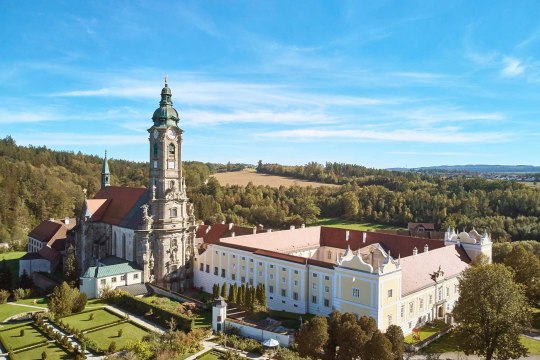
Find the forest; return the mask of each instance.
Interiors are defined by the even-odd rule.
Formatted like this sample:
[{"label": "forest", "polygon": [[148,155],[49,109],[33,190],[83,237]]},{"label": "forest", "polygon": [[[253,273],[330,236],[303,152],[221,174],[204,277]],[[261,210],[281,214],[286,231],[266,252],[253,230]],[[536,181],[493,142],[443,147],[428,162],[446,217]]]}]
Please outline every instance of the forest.
[{"label": "forest", "polygon": [[[333,163],[320,164],[310,163],[304,166],[284,166],[259,162],[256,171],[343,185],[336,188],[323,187],[305,188],[297,186],[274,188],[266,186],[221,186],[210,174],[228,167],[232,170],[242,169],[243,164],[208,164],[196,161],[183,163],[189,197],[193,201],[197,218],[207,223],[226,221],[247,225],[261,225],[276,229],[304,223],[312,224],[320,217],[338,217],[354,221],[371,222],[404,226],[410,221],[421,222],[434,222],[440,230],[449,227],[487,229],[496,241],[521,240],[540,240],[540,189],[509,181],[495,181],[477,178],[470,179],[458,178],[447,179],[435,176],[371,169],[356,165]],[[54,151],[44,147],[18,146],[10,136],[0,140],[0,241],[7,242],[17,248],[25,247],[27,233],[41,221],[48,218],[61,218],[77,214],[83,204],[83,188],[91,198],[99,188],[102,157],[63,151]],[[118,186],[146,186],[148,164],[114,159],[110,159],[111,184]]]}]

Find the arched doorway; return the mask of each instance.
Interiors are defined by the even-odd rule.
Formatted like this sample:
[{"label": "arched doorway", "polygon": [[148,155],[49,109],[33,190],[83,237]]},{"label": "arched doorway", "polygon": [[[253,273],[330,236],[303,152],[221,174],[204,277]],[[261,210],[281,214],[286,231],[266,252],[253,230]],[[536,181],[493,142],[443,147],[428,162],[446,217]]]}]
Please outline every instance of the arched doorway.
[{"label": "arched doorway", "polygon": [[438,311],[438,318],[443,318],[444,316],[444,308],[443,306],[439,306]]}]

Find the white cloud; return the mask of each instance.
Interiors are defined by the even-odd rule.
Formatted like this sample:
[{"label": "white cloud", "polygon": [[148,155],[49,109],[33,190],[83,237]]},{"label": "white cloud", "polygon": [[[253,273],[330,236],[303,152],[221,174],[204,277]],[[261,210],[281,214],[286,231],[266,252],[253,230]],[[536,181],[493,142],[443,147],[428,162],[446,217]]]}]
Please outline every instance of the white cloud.
[{"label": "white cloud", "polygon": [[257,134],[258,137],[267,138],[280,138],[285,139],[308,140],[326,138],[357,140],[367,140],[390,141],[406,142],[427,143],[475,143],[501,141],[509,138],[510,134],[506,133],[486,132],[480,135],[461,132],[453,128],[444,128],[439,130],[415,129],[401,129],[385,131],[378,131],[358,129],[339,130],[325,129],[306,129],[284,130]]},{"label": "white cloud", "polygon": [[501,71],[502,75],[506,77],[515,77],[522,74],[524,72],[525,68],[525,67],[522,62],[518,59],[513,57],[508,56],[503,59],[503,63],[504,67]]},{"label": "white cloud", "polygon": [[21,145],[36,145],[36,139],[39,139],[39,145],[52,146],[78,145],[91,144],[92,146],[99,145],[116,146],[120,145],[143,144],[147,144],[148,141],[146,137],[138,135],[116,135],[94,134],[68,133],[28,132],[24,132],[16,136],[17,143]]}]

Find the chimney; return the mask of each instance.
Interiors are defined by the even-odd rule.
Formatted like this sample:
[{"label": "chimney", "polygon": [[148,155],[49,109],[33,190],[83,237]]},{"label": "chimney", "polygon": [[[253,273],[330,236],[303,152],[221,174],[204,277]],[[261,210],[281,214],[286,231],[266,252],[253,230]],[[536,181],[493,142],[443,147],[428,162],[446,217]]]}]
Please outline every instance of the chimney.
[{"label": "chimney", "polygon": [[290,225],[290,230],[294,230],[295,229],[295,225]]},{"label": "chimney", "polygon": [[347,229],[345,233],[346,237],[345,235],[346,241],[349,241],[350,235],[349,229],[348,231]]},{"label": "chimney", "polygon": [[233,229],[234,223],[229,223],[228,225],[228,229],[231,230]]},{"label": "chimney", "polygon": [[52,217],[48,219],[50,220],[48,221],[52,221],[52,223],[55,219]]},{"label": "chimney", "polygon": [[270,228],[268,229],[267,230],[268,233],[272,232],[272,229]]},{"label": "chimney", "polygon": [[305,228],[305,224],[303,223],[301,226],[301,228]]},{"label": "chimney", "polygon": [[232,232],[231,235],[231,237],[235,237],[235,232]]},{"label": "chimney", "polygon": [[225,224],[225,221],[222,221],[221,224]]},{"label": "chimney", "polygon": [[417,255],[418,251],[416,247],[414,247],[413,250],[413,254],[414,256]]},{"label": "chimney", "polygon": [[65,225],[69,225],[70,224],[70,220],[69,217],[65,217],[64,222]]},{"label": "chimney", "polygon": [[425,244],[424,248],[424,252],[428,252],[429,250],[428,244]]},{"label": "chimney", "polygon": [[257,226],[253,227],[253,234],[256,234],[257,232],[257,227],[255,227]]},{"label": "chimney", "polygon": [[367,234],[365,231],[363,234],[363,243],[365,243],[367,239]]}]

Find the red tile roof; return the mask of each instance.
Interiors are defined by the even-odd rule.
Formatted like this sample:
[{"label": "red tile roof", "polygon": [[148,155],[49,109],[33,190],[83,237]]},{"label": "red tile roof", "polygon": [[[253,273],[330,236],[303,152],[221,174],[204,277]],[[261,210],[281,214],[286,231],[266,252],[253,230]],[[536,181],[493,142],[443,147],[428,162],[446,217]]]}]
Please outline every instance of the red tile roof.
[{"label": "red tile roof", "polygon": [[92,220],[99,221],[114,225],[119,225],[124,222],[125,222],[129,215],[135,212],[140,212],[136,206],[145,195],[147,195],[147,189],[143,188],[123,187],[109,186],[103,188],[95,195],[93,200],[98,199],[103,199],[107,200],[106,203],[98,207],[98,211],[92,216]]},{"label": "red tile roof", "polygon": [[[428,249],[432,250],[444,247],[444,242],[439,240],[434,240],[407,236],[373,232],[369,232],[349,230],[325,227],[321,227],[320,236],[320,240],[321,246],[326,246],[345,249],[349,246],[353,251],[365,246],[377,243],[380,243],[386,250],[390,251],[392,258],[411,256],[415,247],[419,253],[424,252],[424,246],[428,244]],[[349,241],[345,240],[347,231],[349,232]],[[364,242],[364,233],[366,238]]]},{"label": "red tile roof", "polygon": [[450,277],[458,275],[469,267],[471,260],[461,246],[456,245],[454,246],[447,246],[435,250],[401,259],[400,262],[402,270],[402,295],[408,294],[422,288],[434,284],[433,280],[431,279],[431,275],[440,268],[444,273],[444,277]]},{"label": "red tile roof", "polygon": [[54,261],[60,254],[59,252],[54,249],[50,248],[49,246],[45,245],[38,251],[38,254],[42,256],[43,258],[48,260],[50,261]]},{"label": "red tile roof", "polygon": [[39,241],[47,243],[52,240],[61,239],[65,239],[67,232],[68,228],[62,223],[54,221],[49,220],[45,220],[37,226],[29,233],[29,237],[31,237]]},{"label": "red tile roof", "polygon": [[207,244],[214,244],[218,243],[220,239],[227,238],[231,238],[234,233],[235,238],[237,236],[253,235],[255,230],[258,233],[266,232],[266,230],[258,227],[256,228],[252,227],[240,226],[232,224],[215,224],[213,225],[199,225],[196,232],[196,238],[203,238],[203,242]]}]

